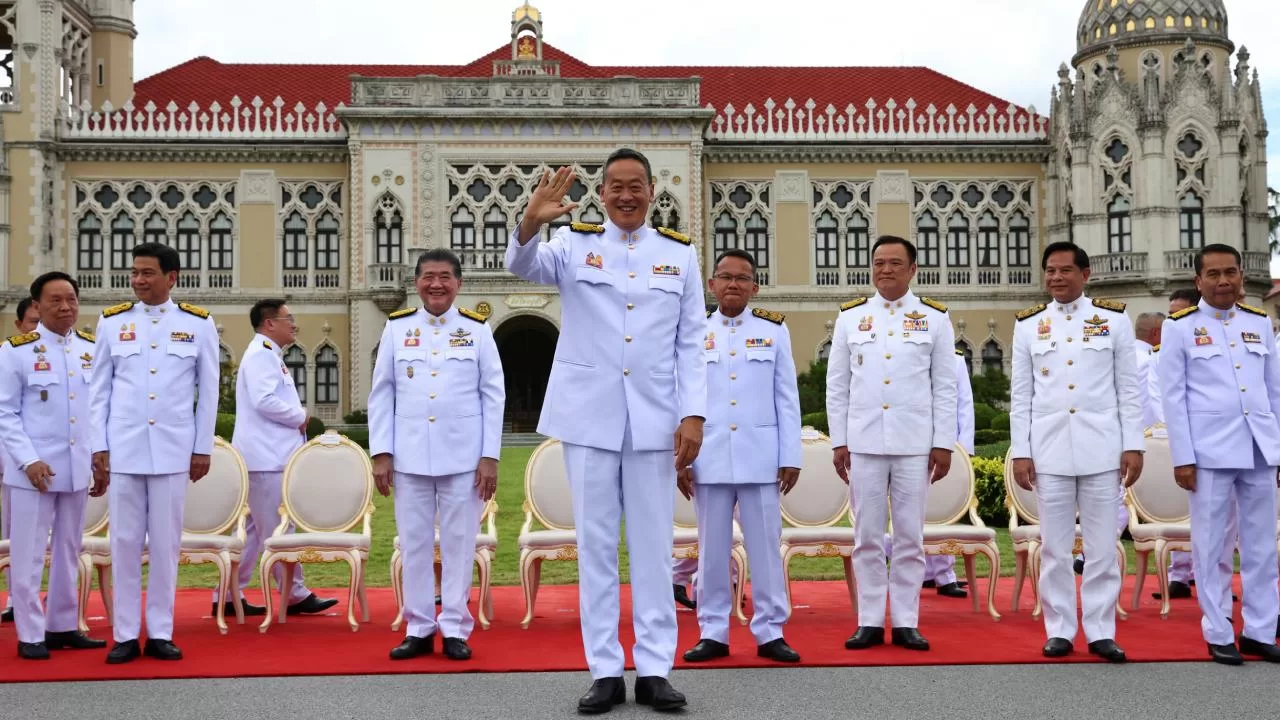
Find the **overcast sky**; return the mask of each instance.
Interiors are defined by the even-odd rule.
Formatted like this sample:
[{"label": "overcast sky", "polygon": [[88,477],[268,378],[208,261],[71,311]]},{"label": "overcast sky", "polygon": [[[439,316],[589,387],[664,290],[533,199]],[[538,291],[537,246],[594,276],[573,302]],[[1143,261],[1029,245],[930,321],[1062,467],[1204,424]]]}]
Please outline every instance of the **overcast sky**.
[{"label": "overcast sky", "polygon": [[[753,0],[652,0],[629,6],[595,0],[540,0],[546,41],[588,63],[606,65],[925,65],[1016,103],[1047,112],[1058,66],[1074,54],[1076,25],[1085,0],[790,0],[784,3]],[[515,0],[386,0],[353,3],[346,0],[191,0],[138,0],[134,7],[138,36],[135,48],[136,77],[142,78],[202,54],[224,62],[464,64],[508,42],[511,12],[519,3]],[[1276,0],[1226,0],[1233,42],[1249,47],[1252,65],[1260,72],[1267,117],[1273,127],[1280,127],[1280,17]],[[1269,142],[1270,186],[1280,187],[1280,135]]]}]

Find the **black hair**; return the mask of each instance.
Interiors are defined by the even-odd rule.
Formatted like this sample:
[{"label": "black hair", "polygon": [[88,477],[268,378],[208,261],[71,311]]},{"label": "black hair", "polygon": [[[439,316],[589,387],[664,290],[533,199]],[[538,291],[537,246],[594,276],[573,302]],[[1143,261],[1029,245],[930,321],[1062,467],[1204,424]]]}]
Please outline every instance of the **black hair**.
[{"label": "black hair", "polygon": [[1086,270],[1090,269],[1090,259],[1087,253],[1084,249],[1073,243],[1068,241],[1059,241],[1050,244],[1046,247],[1042,255],[1042,271],[1047,268],[1048,259],[1054,254],[1062,252],[1071,252],[1073,255],[1073,262],[1076,267],[1081,270]]},{"label": "black hair", "polygon": [[179,272],[181,268],[180,258],[176,250],[160,243],[152,242],[144,242],[133,247],[131,252],[133,258],[157,258],[162,273]]},{"label": "black hair", "polygon": [[452,267],[453,273],[458,279],[462,279],[462,273],[461,262],[457,254],[445,248],[432,248],[421,253],[418,258],[415,268],[415,277],[421,274],[423,264],[431,262],[448,262]]},{"label": "black hair", "polygon": [[[255,331],[259,329],[263,322],[269,319],[273,319],[278,316],[278,310],[286,304],[286,300],[277,298],[270,298],[257,301],[252,307],[249,314],[251,325]],[[265,317],[268,312],[272,313],[270,317]]]},{"label": "black hair", "polygon": [[619,148],[611,153],[605,161],[602,177],[607,176],[608,169],[610,165],[617,161],[624,160],[634,160],[640,162],[643,166],[645,170],[646,184],[651,183],[653,178],[651,165],[647,157],[638,151],[630,148]]},{"label": "black hair", "polygon": [[1168,298],[1170,302],[1180,300],[1185,301],[1190,305],[1196,305],[1200,302],[1201,296],[1199,292],[1193,288],[1184,288],[1173,291]]},{"label": "black hair", "polygon": [[887,235],[881,235],[872,247],[872,257],[881,246],[890,245],[901,245],[906,249],[910,263],[914,265],[917,261],[917,250],[915,245],[906,239],[897,236]]},{"label": "black hair", "polygon": [[1197,276],[1203,271],[1203,259],[1206,254],[1229,254],[1233,256],[1237,267],[1241,267],[1242,263],[1242,257],[1239,251],[1228,245],[1219,243],[1216,243],[1205,246],[1196,253],[1194,260],[1194,269]]},{"label": "black hair", "polygon": [[20,323],[25,319],[25,315],[35,301],[29,297],[21,300],[17,306],[16,313],[17,319]]},{"label": "black hair", "polygon": [[[38,276],[32,283],[30,287],[31,300],[39,302],[44,287],[51,282],[61,280],[68,282],[72,287],[77,299],[79,296],[79,285],[75,279],[67,273],[59,271],[51,271]],[[25,309],[20,303],[19,308],[19,320],[21,321],[25,314]]]},{"label": "black hair", "polygon": [[753,255],[747,251],[735,248],[726,250],[720,253],[713,265],[713,271],[725,258],[736,258],[744,260],[750,265],[754,277],[756,270],[756,262]]}]

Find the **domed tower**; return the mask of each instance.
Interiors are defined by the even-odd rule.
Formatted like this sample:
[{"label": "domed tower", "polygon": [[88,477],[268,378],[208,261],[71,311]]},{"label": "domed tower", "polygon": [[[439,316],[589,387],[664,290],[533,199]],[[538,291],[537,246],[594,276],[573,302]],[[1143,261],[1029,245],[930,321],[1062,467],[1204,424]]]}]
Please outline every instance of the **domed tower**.
[{"label": "domed tower", "polygon": [[1052,90],[1051,155],[1048,177],[1049,241],[1072,240],[1087,250],[1093,259],[1093,283],[1116,285],[1105,293],[1140,301],[1140,309],[1161,308],[1170,285],[1184,285],[1192,275],[1194,251],[1210,243],[1226,243],[1244,251],[1249,295],[1259,295],[1270,287],[1266,208],[1266,128],[1256,71],[1250,71],[1248,50],[1240,48],[1234,69],[1227,11],[1222,0],[1086,0],[1076,32],[1077,48],[1071,67],[1061,65],[1058,85]]}]

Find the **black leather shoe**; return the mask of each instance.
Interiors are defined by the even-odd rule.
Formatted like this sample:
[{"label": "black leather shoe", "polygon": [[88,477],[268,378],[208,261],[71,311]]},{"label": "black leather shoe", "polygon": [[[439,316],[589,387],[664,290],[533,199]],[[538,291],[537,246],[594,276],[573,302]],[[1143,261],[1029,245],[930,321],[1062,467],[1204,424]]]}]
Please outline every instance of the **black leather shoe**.
[{"label": "black leather shoe", "polygon": [[683,659],[688,662],[702,662],[724,657],[726,657],[730,654],[728,645],[720,642],[708,639],[701,639],[694,647],[686,651],[683,655]]},{"label": "black leather shoe", "polygon": [[1277,621],[1276,636],[1279,640],[1280,638],[1280,619],[1279,617]]},{"label": "black leather shoe", "polygon": [[1073,569],[1075,574],[1079,575],[1083,575],[1085,561],[1082,557],[1073,561]]},{"label": "black leather shoe", "polygon": [[[1184,599],[1191,598],[1192,594],[1190,585],[1179,581],[1171,581],[1168,587],[1170,599]],[[1158,591],[1151,594],[1153,598],[1158,600],[1162,599],[1162,595]]]},{"label": "black leather shoe", "polygon": [[175,661],[183,659],[182,651],[170,640],[166,639],[153,639],[149,638],[144,645],[143,654],[156,659],[168,661]]},{"label": "black leather shoe", "polygon": [[93,639],[78,631],[67,631],[63,632],[45,632],[45,644],[50,650],[73,649],[100,649],[106,647],[106,641]]},{"label": "black leather shoe", "polygon": [[1239,652],[1243,655],[1247,655],[1260,658],[1267,662],[1280,663],[1280,648],[1275,644],[1271,644],[1257,641],[1242,635],[1239,638]]},{"label": "black leather shoe", "polygon": [[1214,662],[1226,665],[1235,666],[1244,665],[1244,660],[1241,654],[1234,644],[1219,645],[1209,644],[1207,645],[1210,656]]},{"label": "black leather shoe", "polygon": [[390,651],[390,660],[402,660],[432,654],[434,650],[434,633],[425,637],[406,636],[402,643]]},{"label": "black leather shoe", "polygon": [[967,591],[962,588],[957,581],[936,587],[936,591],[938,595],[951,598],[968,598]]},{"label": "black leather shoe", "polygon": [[1049,639],[1044,646],[1041,653],[1046,657],[1051,658],[1058,658],[1068,656],[1073,650],[1073,645],[1070,641],[1063,638],[1054,637]]},{"label": "black leather shoe", "polygon": [[442,605],[442,596],[437,594],[434,598],[434,603],[438,606]]},{"label": "black leather shoe", "polygon": [[933,580],[924,580],[922,583],[922,588],[927,589],[932,589],[936,587],[936,582]]},{"label": "black leather shoe", "polygon": [[801,660],[799,654],[791,647],[786,642],[782,637],[758,646],[757,651],[757,655],[761,657],[779,662],[790,663],[797,663]]},{"label": "black leather shoe", "polygon": [[1127,657],[1124,651],[1111,639],[1105,639],[1088,643],[1088,649],[1090,653],[1098,656],[1106,660],[1111,663],[1123,663],[1127,662]]},{"label": "black leather shoe", "polygon": [[287,611],[287,615],[307,614],[313,614],[320,613],[332,607],[338,603],[337,598],[320,599],[313,593],[303,600],[288,606]]},{"label": "black leather shoe", "polygon": [[578,702],[578,712],[585,714],[596,714],[608,712],[616,705],[623,704],[626,696],[625,685],[622,677],[609,677],[595,680],[586,694],[581,697]]},{"label": "black leather shoe", "polygon": [[133,661],[142,655],[138,641],[135,639],[116,643],[109,652],[106,658],[106,664],[121,664]]},{"label": "black leather shoe", "polygon": [[[265,607],[252,604],[242,599],[241,604],[244,617],[265,616],[266,612]],[[235,607],[233,602],[226,602],[224,606],[224,617],[235,617]],[[217,610],[217,602],[211,604],[211,615],[216,616]]]},{"label": "black leather shoe", "polygon": [[696,610],[697,606],[696,602],[692,599],[688,597],[687,590],[683,585],[673,584],[673,593],[675,602],[691,610]]},{"label": "black leather shoe", "polygon": [[447,637],[443,639],[442,647],[444,655],[449,659],[461,661],[468,660],[472,657],[472,650],[464,639]]},{"label": "black leather shoe", "polygon": [[852,650],[866,649],[875,646],[884,644],[884,628],[880,627],[864,626],[860,626],[851,637],[845,641],[845,648]]},{"label": "black leather shoe", "polygon": [[0,612],[0,623],[14,623],[14,611],[12,607],[9,607]]},{"label": "black leather shoe", "polygon": [[50,655],[49,650],[45,643],[28,643],[18,642],[18,656],[23,659],[28,660],[46,660],[50,659]]},{"label": "black leather shoe", "polygon": [[665,712],[680,709],[687,704],[685,696],[673,688],[666,678],[655,676],[647,676],[643,677],[637,677],[635,685],[635,697],[637,704],[651,706],[656,710]]},{"label": "black leather shoe", "polygon": [[927,651],[930,647],[928,642],[919,632],[917,628],[901,627],[903,628],[893,628],[891,632],[892,644],[903,647],[910,650]]}]

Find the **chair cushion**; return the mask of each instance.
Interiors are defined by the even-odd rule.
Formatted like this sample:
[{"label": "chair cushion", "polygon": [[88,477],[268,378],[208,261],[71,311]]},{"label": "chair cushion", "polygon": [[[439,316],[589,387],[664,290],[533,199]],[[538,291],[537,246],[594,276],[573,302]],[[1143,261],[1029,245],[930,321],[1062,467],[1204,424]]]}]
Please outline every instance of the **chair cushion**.
[{"label": "chair cushion", "polygon": [[980,543],[995,540],[996,532],[991,528],[957,524],[955,525],[924,525],[924,542],[942,542],[948,540],[955,540],[961,542],[973,542]]},{"label": "chair cushion", "polygon": [[1023,544],[1040,538],[1040,525],[1022,525],[1013,529],[1011,533],[1011,538],[1015,544]]},{"label": "chair cushion", "polygon": [[183,533],[181,539],[181,550],[185,552],[196,551],[216,551],[227,550],[233,552],[243,551],[244,544],[238,537],[226,535],[219,535],[188,533]]},{"label": "chair cushion", "polygon": [[103,556],[110,554],[110,546],[108,538],[100,536],[83,536],[82,541],[81,553],[84,554]]},{"label": "chair cushion", "polygon": [[1190,541],[1191,537],[1190,524],[1148,523],[1139,523],[1131,529],[1131,535],[1135,541],[1155,540],[1163,537],[1165,540]]},{"label": "chair cushion", "polygon": [[370,538],[362,534],[333,532],[335,533],[293,533],[270,537],[265,540],[264,545],[265,550],[280,551],[286,551],[306,549],[329,550],[369,549],[370,545]]},{"label": "chair cushion", "polygon": [[829,527],[783,527],[781,536],[782,542],[790,545],[823,544],[853,545],[855,537],[853,528],[844,526],[833,526]]},{"label": "chair cushion", "polygon": [[[479,533],[476,538],[476,544],[478,548],[487,548],[496,550],[497,544],[497,540],[496,536],[484,533]],[[400,550],[400,538],[397,534],[393,540],[393,550]],[[439,541],[439,533],[437,529],[435,536],[435,542],[438,547]]]},{"label": "chair cushion", "polygon": [[518,547],[523,548],[533,548],[533,549],[554,547],[577,544],[575,530],[544,530],[542,531],[533,531],[520,535],[518,539]]}]

